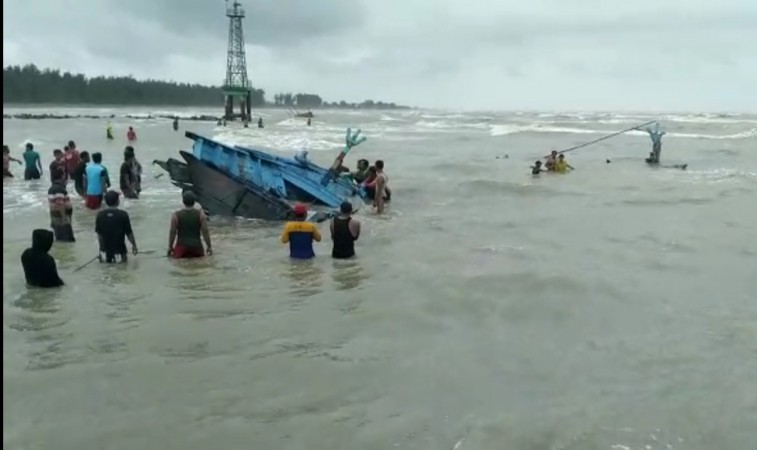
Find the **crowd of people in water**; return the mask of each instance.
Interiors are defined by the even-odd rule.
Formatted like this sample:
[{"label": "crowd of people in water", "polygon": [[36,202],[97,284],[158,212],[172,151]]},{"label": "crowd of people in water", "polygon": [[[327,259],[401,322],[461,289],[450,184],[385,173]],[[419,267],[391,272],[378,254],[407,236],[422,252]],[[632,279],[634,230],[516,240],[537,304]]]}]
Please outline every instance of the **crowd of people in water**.
[{"label": "crowd of people in water", "polygon": [[[36,287],[56,287],[65,284],[58,274],[55,262],[49,253],[54,241],[72,243],[76,241],[72,225],[73,205],[68,188],[71,183],[86,209],[97,211],[94,230],[99,244],[98,256],[94,259],[104,263],[126,262],[128,258],[127,240],[131,246],[131,253],[137,255],[139,250],[128,212],[119,208],[121,197],[139,199],[142,189],[142,167],[131,144],[136,140],[136,132],[130,126],[126,136],[130,144],[125,147],[119,173],[118,190],[112,189],[111,177],[100,152],[80,151],[74,141],[69,141],[63,150],[55,149],[48,169],[50,182],[47,196],[51,229],[35,229],[32,233],[32,246],[23,252],[21,259],[27,284]],[[213,253],[207,216],[197,205],[195,194],[186,190],[182,195],[183,207],[171,214],[167,252],[167,256],[178,259],[189,258],[200,258]],[[293,206],[293,219],[285,224],[279,241],[289,245],[290,258],[307,259],[315,257],[313,243],[322,240],[317,224],[307,221],[309,209],[301,203]],[[362,186],[378,214],[383,213],[391,195],[383,160],[377,160],[372,166],[366,159],[360,159],[354,172],[340,165],[339,174]],[[353,215],[353,205],[345,201],[330,220],[329,229],[333,244],[332,257],[338,259],[355,257],[355,243],[360,236],[361,224]],[[7,144],[3,146],[4,178],[14,177],[10,169],[10,162],[25,164],[24,180],[39,180],[43,175],[42,159],[32,143],[26,143],[22,161],[13,157]],[[106,137],[113,135],[109,123]],[[178,130],[178,120],[172,126]]]},{"label": "crowd of people in water", "polygon": [[[138,200],[142,189],[142,167],[131,144],[138,140],[133,127],[128,127],[127,139],[130,144],[125,147],[119,173],[119,191],[113,190],[108,170],[103,164],[102,153],[79,151],[74,141],[69,141],[62,150],[55,148],[49,170],[51,184],[48,190],[48,201],[51,229],[35,229],[32,233],[32,246],[24,251],[21,258],[28,286],[55,287],[64,285],[57,272],[54,259],[48,253],[54,241],[76,242],[72,225],[73,207],[67,187],[72,180],[76,194],[81,197],[86,208],[99,211],[94,224],[99,244],[98,260],[105,263],[127,262],[126,240],[131,244],[131,252],[137,256],[138,249],[128,212],[119,208],[121,196]],[[200,258],[213,253],[208,221],[204,211],[196,206],[197,200],[193,192],[187,191],[182,194],[183,207],[171,214],[167,256],[175,258]],[[361,186],[378,214],[383,213],[387,202],[391,201],[391,191],[382,159],[371,165],[367,159],[359,159],[355,172],[343,166],[340,159],[335,172]],[[308,221],[308,207],[297,203],[293,208],[294,219],[286,223],[280,237],[281,243],[288,244],[290,257],[296,259],[309,259],[315,257],[313,243],[323,240],[317,224]],[[355,243],[360,236],[361,224],[353,215],[353,205],[345,201],[330,221],[329,229],[333,244],[332,257],[338,259],[355,257]],[[22,161],[13,157],[8,146],[3,146],[3,178],[13,177],[9,163],[25,164],[24,180],[39,180],[43,173],[42,159],[32,143],[26,143]],[[562,174],[575,169],[567,161],[564,154],[553,149],[543,165],[539,159],[531,168],[533,176],[547,171]],[[658,123],[655,128],[646,128],[653,142],[653,150],[645,161],[649,164],[659,164],[662,133]],[[112,140],[112,126],[108,123],[106,137]],[[178,131],[178,119],[174,119],[173,130]],[[262,118],[258,123],[262,129]]]}]

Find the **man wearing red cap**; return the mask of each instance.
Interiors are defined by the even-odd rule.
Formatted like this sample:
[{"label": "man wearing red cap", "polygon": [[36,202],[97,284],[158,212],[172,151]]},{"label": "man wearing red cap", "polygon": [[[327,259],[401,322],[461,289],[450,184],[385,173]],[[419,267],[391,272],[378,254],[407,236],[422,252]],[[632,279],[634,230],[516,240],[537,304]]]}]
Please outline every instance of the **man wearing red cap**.
[{"label": "man wearing red cap", "polygon": [[321,235],[318,229],[314,223],[305,221],[308,210],[306,206],[302,204],[296,204],[293,208],[295,219],[286,223],[281,236],[281,242],[285,244],[289,242],[290,250],[290,257],[297,259],[309,259],[315,257],[313,246],[313,240],[321,242]]}]

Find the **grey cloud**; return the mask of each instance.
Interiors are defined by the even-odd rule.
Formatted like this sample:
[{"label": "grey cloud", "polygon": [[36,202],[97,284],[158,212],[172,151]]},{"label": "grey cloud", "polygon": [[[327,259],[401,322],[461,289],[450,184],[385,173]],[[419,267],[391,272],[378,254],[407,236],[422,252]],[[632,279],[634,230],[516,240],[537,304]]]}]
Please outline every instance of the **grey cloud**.
[{"label": "grey cloud", "polygon": [[[342,33],[361,26],[363,19],[359,2],[355,0],[241,0],[241,4],[245,11],[245,34],[247,42],[256,45],[290,45],[312,38]],[[225,17],[225,3],[221,1],[201,0],[133,0],[129,1],[113,0],[111,5],[124,13],[131,15],[135,20],[148,20],[160,25],[173,34],[184,36],[189,35],[201,35],[215,39],[225,39],[229,20]]]},{"label": "grey cloud", "polygon": [[[421,105],[475,108],[603,108],[642,104],[654,109],[680,108],[707,103],[713,108],[754,109],[757,102],[757,62],[752,42],[757,42],[757,2],[746,0],[635,0],[542,0],[533,2],[476,0],[240,0],[246,10],[245,29],[251,81],[269,91],[307,91],[320,93],[327,99],[361,100],[371,98]],[[194,82],[217,83],[223,78],[227,25],[222,0],[79,0],[4,1],[4,64],[32,62],[90,73],[130,73],[142,77],[171,78]]]}]

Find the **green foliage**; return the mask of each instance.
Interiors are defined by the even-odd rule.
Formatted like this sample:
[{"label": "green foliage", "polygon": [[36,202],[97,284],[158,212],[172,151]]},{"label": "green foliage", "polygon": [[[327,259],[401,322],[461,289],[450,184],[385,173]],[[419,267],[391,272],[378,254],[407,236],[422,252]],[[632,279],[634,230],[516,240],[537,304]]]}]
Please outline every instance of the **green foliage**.
[{"label": "green foliage", "polygon": [[[11,66],[3,68],[3,103],[41,103],[86,104],[141,105],[223,105],[223,95],[220,87],[152,80],[137,80],[132,77],[98,77],[88,78],[81,74],[73,74],[51,69],[40,70],[35,65]],[[261,89],[253,89],[251,101],[253,107],[265,105],[265,92]]]},{"label": "green foliage", "polygon": [[[24,66],[9,66],[3,68],[3,103],[31,104],[40,103],[63,104],[136,105],[218,106],[223,104],[223,94],[220,86],[210,86],[154,80],[137,80],[130,76],[107,77],[101,76],[88,78],[81,74],[74,74],[53,69],[40,69],[31,64]],[[393,103],[376,102],[369,100],[359,103],[350,103],[343,101],[330,103],[324,101],[319,95],[302,93],[281,93],[274,96],[274,106],[303,109],[332,108],[355,109],[406,109]],[[267,106],[264,90],[252,88],[251,107]]]}]

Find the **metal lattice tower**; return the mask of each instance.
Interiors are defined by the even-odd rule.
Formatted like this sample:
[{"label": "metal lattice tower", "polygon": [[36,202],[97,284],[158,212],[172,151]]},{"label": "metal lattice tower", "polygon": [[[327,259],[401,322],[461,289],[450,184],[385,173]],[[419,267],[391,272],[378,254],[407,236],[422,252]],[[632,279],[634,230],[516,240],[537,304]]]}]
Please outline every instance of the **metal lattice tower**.
[{"label": "metal lattice tower", "polygon": [[247,74],[246,56],[242,20],[246,16],[240,2],[236,0],[230,5],[226,0],[226,15],[229,19],[229,24],[226,77],[223,87],[223,91],[226,98],[226,114],[227,119],[233,119],[233,97],[243,97],[241,108],[241,117],[249,120],[250,112],[250,85]]}]

